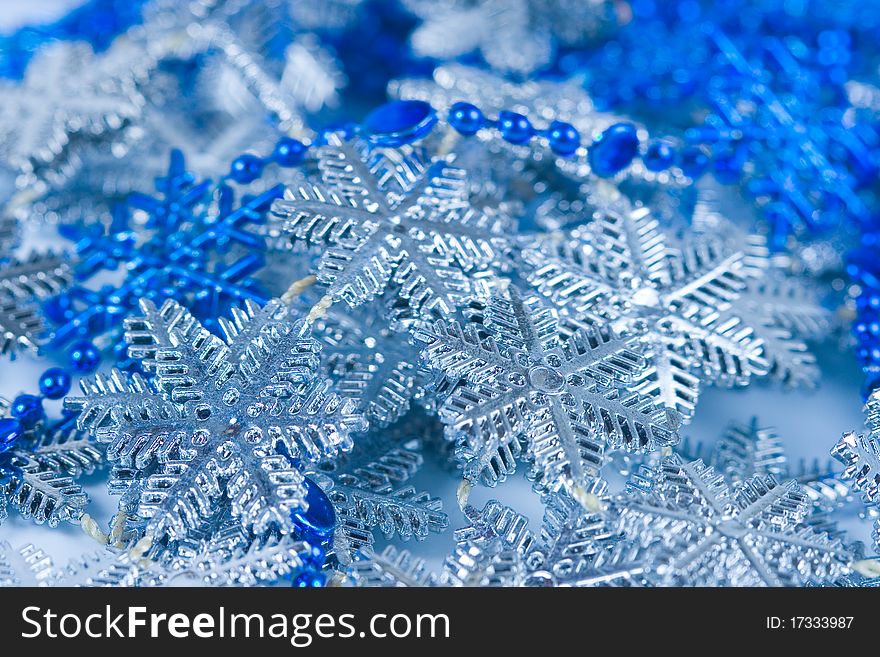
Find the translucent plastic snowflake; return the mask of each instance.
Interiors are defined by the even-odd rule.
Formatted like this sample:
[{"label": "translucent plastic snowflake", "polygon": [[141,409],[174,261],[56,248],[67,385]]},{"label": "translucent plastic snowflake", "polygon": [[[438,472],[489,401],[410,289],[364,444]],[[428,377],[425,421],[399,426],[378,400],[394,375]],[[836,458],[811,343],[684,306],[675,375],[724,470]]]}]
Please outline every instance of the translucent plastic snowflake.
[{"label": "translucent plastic snowflake", "polygon": [[409,341],[385,326],[385,320],[375,309],[366,306],[356,309],[332,307],[325,316],[315,322],[314,335],[329,347],[326,361],[329,372],[337,380],[340,391],[347,396],[359,400],[360,408],[372,425],[387,425],[401,418],[409,409],[413,399],[423,395],[426,376],[418,367],[419,354]]},{"label": "translucent plastic snowflake", "polygon": [[476,211],[469,206],[464,188],[464,173],[442,159],[432,160],[420,149],[369,149],[365,143],[343,142],[332,136],[331,143],[318,149],[317,155],[322,184],[286,190],[284,199],[275,203],[269,233],[286,249],[302,244],[324,248],[317,272],[318,280],[328,286],[328,295],[356,306],[392,289],[391,293],[420,313],[447,316],[453,313],[479,282],[478,273],[497,261],[507,246],[504,218],[494,213]]},{"label": "translucent plastic snowflake", "polygon": [[392,538],[424,540],[432,533],[438,533],[447,527],[448,518],[442,511],[441,501],[407,483],[421,468],[423,461],[417,427],[426,421],[411,414],[392,427],[368,433],[353,451],[340,460],[307,475],[326,493],[334,508],[338,524],[332,540],[336,562],[348,565],[360,550],[372,548],[374,540],[373,534],[377,529],[387,540]]},{"label": "translucent plastic snowflake", "polygon": [[468,505],[464,510],[470,524],[455,532],[456,546],[445,561],[440,574],[429,570],[424,560],[415,557],[408,551],[389,546],[379,555],[369,550],[362,551],[359,558],[351,563],[346,571],[348,578],[357,586],[409,587],[432,586],[479,587],[492,586],[516,586],[521,584],[525,573],[524,555],[533,541],[526,517],[492,499],[481,511]]},{"label": "translucent plastic snowflake", "polygon": [[72,281],[73,275],[68,257],[51,253],[34,253],[24,259],[9,257],[0,259],[0,354],[10,354],[14,357],[19,349],[35,350],[45,341],[46,323],[40,311],[39,303],[62,292]]},{"label": "translucent plastic snowflake", "polygon": [[645,468],[629,482],[626,494],[613,501],[609,510],[619,517],[620,526],[629,537],[651,551],[649,581],[662,585],[740,586],[797,586],[807,582],[832,580],[848,574],[852,555],[838,537],[804,523],[810,507],[810,500],[794,480],[780,484],[772,475],[751,477],[732,490],[716,470],[700,461],[686,462],[673,455],[655,468]]},{"label": "translucent plastic snowflake", "polygon": [[634,338],[622,338],[606,327],[584,329],[564,341],[559,338],[556,310],[538,296],[522,297],[512,284],[503,295],[493,296],[480,314],[475,313],[467,324],[440,322],[414,332],[416,340],[425,345],[424,360],[457,384],[438,410],[450,439],[463,439],[458,458],[464,461],[464,478],[493,485],[513,471],[521,437],[528,441],[527,455],[538,485],[552,490],[563,486],[575,494],[588,487],[604,462],[604,450],[651,451],[677,443],[678,412],[661,406],[655,398],[631,391],[625,386],[640,377],[646,365]]},{"label": "translucent plastic snowflake", "polygon": [[118,135],[128,125],[139,117],[144,101],[135,84],[138,63],[128,67],[128,73],[124,75],[122,67],[116,67],[113,52],[96,57],[86,43],[60,41],[40,49],[28,67],[24,80],[20,85],[11,85],[3,91],[5,99],[0,117],[0,154],[11,167],[26,173],[39,173],[43,168],[56,165],[58,160],[71,157],[66,153],[79,138],[93,140]]},{"label": "translucent plastic snowflake", "polygon": [[[82,282],[64,293],[49,316],[57,323],[51,347],[59,348],[76,339],[101,337],[112,345],[118,338],[118,330],[123,317],[135,308],[139,298],[161,299],[170,295],[184,303],[202,320],[209,323],[226,312],[230,306],[247,300],[265,304],[269,297],[250,275],[263,265],[263,240],[244,228],[262,221],[273,200],[282,194],[280,185],[237,203],[234,190],[226,185],[215,186],[209,181],[199,182],[186,170],[182,152],[172,151],[167,174],[156,181],[157,194],[131,193],[123,205],[117,206],[110,225],[79,224],[62,227],[62,234],[76,243],[78,258],[75,273]],[[102,273],[121,269],[121,282],[98,287],[85,284]]]},{"label": "translucent plastic snowflake", "polygon": [[[22,516],[40,524],[46,523],[53,528],[63,521],[77,523],[89,501],[89,497],[75,480],[82,475],[92,473],[103,461],[103,451],[86,432],[78,430],[73,416],[57,420],[43,419],[31,428],[24,430],[10,450],[0,453],[0,521],[5,517],[7,504],[18,511]],[[9,403],[0,398],[0,408],[3,416],[8,416]]]},{"label": "translucent plastic snowflake", "polygon": [[181,539],[226,505],[242,527],[258,535],[274,529],[288,534],[295,526],[291,510],[306,510],[304,476],[290,462],[304,466],[333,458],[352,447],[350,432],[364,429],[364,420],[354,412],[356,403],[335,393],[332,380],[320,376],[319,346],[303,322],[293,320],[282,302],[272,301],[262,308],[250,303],[219,323],[225,340],[207,331],[180,305],[168,299],[158,310],[150,300],[140,301],[142,316],[126,319],[125,327],[130,356],[138,360],[149,378],[136,374],[127,377],[117,370],[81,383],[85,396],[65,399],[66,408],[79,411],[78,426],[94,432],[99,442],[107,444],[108,459],[116,465],[109,484],[112,492],[124,493],[123,507],[146,521],[145,532],[156,539]]},{"label": "translucent plastic snowflake", "polygon": [[771,375],[790,384],[812,382],[817,374],[815,361],[794,333],[807,337],[821,336],[829,325],[827,315],[796,282],[769,270],[765,249],[758,243],[729,246],[721,240],[700,237],[681,241],[666,236],[647,208],[631,206],[625,198],[618,196],[617,203],[594,215],[593,220],[565,237],[551,236],[525,251],[523,257],[533,268],[527,273],[530,284],[560,308],[566,323],[574,327],[605,326],[637,341],[650,364],[635,384],[634,391],[657,396],[686,418],[692,416],[702,380],[723,385],[745,385],[755,376]]}]

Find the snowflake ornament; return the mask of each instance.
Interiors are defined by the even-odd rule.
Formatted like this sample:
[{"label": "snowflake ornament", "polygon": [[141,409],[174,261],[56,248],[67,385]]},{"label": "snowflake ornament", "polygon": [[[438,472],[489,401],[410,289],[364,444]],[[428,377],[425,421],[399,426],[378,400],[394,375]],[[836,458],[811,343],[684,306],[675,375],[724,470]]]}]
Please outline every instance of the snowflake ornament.
[{"label": "snowflake ornament", "polygon": [[337,521],[337,527],[332,539],[333,552],[338,563],[348,565],[361,549],[371,549],[374,542],[374,532],[378,530],[387,540],[392,538],[424,540],[432,533],[442,532],[448,524],[448,518],[442,511],[442,501],[406,483],[421,469],[423,462],[420,439],[414,437],[413,427],[424,424],[424,420],[411,415],[390,428],[372,432],[364,437],[350,454],[313,472],[308,473],[309,478],[325,493],[333,507]]},{"label": "snowflake ornament", "polygon": [[616,203],[595,215],[590,223],[563,236],[550,235],[524,251],[523,258],[533,268],[527,272],[528,282],[560,308],[566,324],[572,327],[608,326],[623,336],[635,338],[650,363],[633,390],[658,397],[687,420],[693,413],[702,381],[730,386],[747,384],[754,377],[771,375],[789,384],[812,383],[817,375],[814,359],[794,332],[811,338],[823,335],[829,324],[827,314],[810,299],[810,293],[793,281],[770,269],[765,247],[758,242],[731,249],[720,240],[701,238],[680,240],[667,236],[646,207],[632,207],[624,197],[618,197]]},{"label": "snowflake ornament", "polygon": [[70,149],[76,149],[79,140],[113,139],[140,116],[144,101],[135,84],[143,62],[120,66],[114,51],[96,57],[87,44],[76,42],[55,42],[39,50],[29,65],[23,83],[5,88],[3,110],[0,114],[0,154],[9,167],[28,175],[42,176],[44,172],[54,175],[60,161],[71,159]]},{"label": "snowflake ornament", "polygon": [[224,505],[245,530],[261,535],[272,529],[289,534],[296,526],[290,511],[305,511],[307,490],[303,475],[293,462],[302,467],[332,458],[352,447],[351,433],[366,428],[362,417],[354,412],[355,401],[338,396],[330,380],[320,377],[320,345],[310,336],[307,324],[289,317],[289,309],[277,299],[262,307],[248,302],[229,319],[219,320],[225,340],[205,330],[189,312],[170,299],[158,309],[150,299],[139,302],[142,316],[126,319],[125,327],[130,356],[139,361],[146,377],[139,374],[128,376],[117,370],[80,383],[85,396],[66,398],[65,407],[78,412],[78,427],[93,432],[99,442],[107,444],[108,459],[116,465],[109,485],[112,492],[124,492],[123,504],[128,503],[146,523],[146,532],[156,540],[183,538]]},{"label": "snowflake ornament", "polygon": [[812,581],[829,581],[848,574],[852,554],[838,537],[804,523],[810,506],[808,497],[793,480],[781,484],[772,475],[751,477],[732,489],[716,470],[700,461],[685,462],[677,455],[666,459],[656,468],[645,468],[629,482],[626,494],[609,504],[609,510],[619,518],[620,527],[631,539],[652,550],[649,579],[658,585],[715,586],[797,586]]},{"label": "snowflake ornament", "polygon": [[[16,510],[25,518],[54,527],[63,522],[78,523],[90,498],[76,481],[80,476],[94,472],[104,461],[103,450],[87,434],[76,427],[75,418],[67,416],[59,420],[50,420],[44,416],[32,424],[10,414],[11,404],[0,398],[0,405],[3,440],[0,450],[0,522],[6,515],[8,506]],[[15,401],[31,405],[39,402],[39,398],[23,394]]]},{"label": "snowflake ornament", "polygon": [[677,443],[678,412],[662,406],[655,398],[631,391],[625,386],[638,378],[647,366],[635,339],[622,338],[607,328],[591,328],[574,333],[566,342],[559,338],[557,311],[538,296],[523,296],[512,283],[503,294],[492,297],[481,314],[475,315],[465,324],[440,321],[414,332],[415,339],[424,346],[424,361],[454,382],[459,380],[438,411],[450,440],[462,439],[460,453],[466,480],[494,485],[513,471],[521,438],[527,439],[527,457],[538,486],[553,490],[564,487],[576,495],[588,488],[604,462],[604,450],[651,451]]},{"label": "snowflake ornament", "polygon": [[[57,325],[49,347],[61,348],[78,339],[88,338],[117,346],[120,325],[125,315],[133,310],[140,298],[161,299],[170,296],[186,304],[201,319],[209,324],[233,305],[248,301],[266,303],[269,297],[251,275],[263,266],[263,241],[246,227],[263,221],[272,201],[281,194],[281,186],[277,185],[259,194],[236,200],[233,188],[224,184],[216,186],[209,181],[198,181],[186,169],[182,152],[173,150],[166,175],[156,179],[157,194],[130,193],[124,205],[116,206],[110,225],[80,224],[62,226],[61,233],[75,243],[78,257],[75,274],[82,282],[58,297],[46,311]],[[101,274],[122,270],[119,284],[86,285]]]},{"label": "snowflake ornament", "polygon": [[284,249],[301,245],[324,248],[317,272],[318,281],[328,286],[327,295],[355,307],[387,291],[418,314],[452,315],[480,283],[479,273],[497,261],[508,246],[504,234],[505,218],[494,213],[478,211],[469,206],[464,189],[464,173],[443,159],[432,160],[419,149],[408,147],[370,149],[364,142],[344,142],[331,135],[329,144],[317,149],[317,164],[322,183],[286,190],[283,200],[275,202],[269,228],[270,239]]},{"label": "snowflake ornament", "polygon": [[71,264],[66,256],[49,252],[43,253],[34,253],[23,259],[12,257],[0,259],[0,355],[12,355],[23,349],[35,351],[45,342],[47,323],[40,312],[39,304],[52,296],[59,294],[69,286],[73,277]]}]

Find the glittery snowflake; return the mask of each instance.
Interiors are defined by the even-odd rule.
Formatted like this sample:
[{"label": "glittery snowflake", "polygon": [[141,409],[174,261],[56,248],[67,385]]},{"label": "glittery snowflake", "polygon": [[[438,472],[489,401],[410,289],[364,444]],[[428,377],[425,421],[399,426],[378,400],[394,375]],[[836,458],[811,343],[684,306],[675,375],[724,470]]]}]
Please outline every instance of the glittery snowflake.
[{"label": "glittery snowflake", "polygon": [[269,234],[284,247],[290,248],[300,244],[325,248],[317,272],[318,280],[328,286],[327,294],[356,306],[392,289],[394,295],[422,314],[451,315],[479,283],[479,272],[497,261],[507,244],[504,218],[494,213],[477,211],[469,206],[463,186],[464,172],[442,159],[433,160],[418,148],[370,149],[363,143],[338,141],[334,136],[329,144],[317,150],[317,163],[322,183],[286,190],[284,199],[274,203]]},{"label": "glittery snowflake", "polygon": [[0,355],[10,354],[13,358],[20,349],[36,350],[45,340],[47,326],[39,308],[39,303],[51,296],[59,294],[70,284],[73,277],[70,264],[65,256],[52,253],[35,253],[24,259],[11,257],[0,259]]},{"label": "glittery snowflake", "polygon": [[645,362],[633,338],[622,338],[608,328],[591,328],[575,333],[566,341],[560,340],[556,310],[538,296],[524,296],[511,284],[503,295],[493,296],[481,314],[475,314],[467,324],[440,321],[414,333],[417,340],[425,345],[425,361],[454,381],[460,380],[438,411],[450,439],[462,438],[459,457],[464,463],[464,478],[493,485],[512,471],[520,437],[528,440],[527,456],[532,465],[532,473],[541,486],[552,489],[563,486],[574,493],[588,486],[603,464],[605,450],[652,451],[677,442],[678,413],[672,409],[664,409],[655,398],[626,389],[645,370]]},{"label": "glittery snowflake", "polygon": [[767,272],[766,251],[759,243],[729,247],[720,240],[701,238],[682,240],[667,237],[646,207],[633,207],[622,197],[586,225],[563,237],[550,236],[523,254],[532,267],[527,280],[561,309],[566,323],[575,327],[608,325],[624,336],[635,338],[651,364],[636,382],[634,391],[659,396],[668,407],[678,410],[686,419],[692,415],[702,380],[729,386],[747,384],[753,377],[771,375],[790,384],[810,382],[817,376],[815,361],[794,333],[817,338],[828,326],[827,314],[810,299],[810,293],[776,272]]},{"label": "glittery snowflake", "polygon": [[[210,181],[198,181],[186,170],[182,153],[173,151],[166,176],[156,179],[156,196],[136,192],[128,195],[125,204],[117,206],[110,225],[78,224],[62,227],[62,234],[76,243],[78,258],[75,273],[82,282],[62,295],[52,316],[57,324],[50,347],[61,347],[78,338],[100,338],[111,345],[117,344],[120,322],[141,298],[161,299],[170,295],[187,305],[201,319],[209,323],[233,305],[248,300],[264,304],[269,297],[250,275],[263,265],[261,239],[244,228],[264,219],[272,201],[282,193],[278,185],[238,203],[233,189],[227,185],[213,186]],[[99,286],[85,284],[102,272],[121,270],[121,282]]]},{"label": "glittery snowflake", "polygon": [[718,472],[701,461],[687,462],[673,455],[655,468],[646,468],[630,481],[626,494],[613,501],[609,509],[620,518],[620,526],[631,539],[652,550],[649,580],[662,585],[743,586],[787,586],[802,585],[811,580],[832,580],[847,574],[852,555],[839,538],[803,522],[809,510],[809,499],[794,480],[780,484],[772,475],[751,477],[732,489]]},{"label": "glittery snowflake", "polygon": [[309,336],[308,326],[289,317],[289,310],[278,300],[261,307],[250,303],[219,323],[226,340],[209,333],[182,307],[169,299],[159,309],[149,300],[140,301],[142,316],[126,319],[125,327],[130,356],[138,360],[149,378],[136,374],[127,377],[117,370],[81,383],[85,396],[66,398],[66,408],[79,411],[78,426],[94,432],[99,442],[107,444],[108,459],[116,465],[110,481],[111,491],[124,493],[123,504],[135,508],[138,516],[146,520],[146,533],[157,541],[165,537],[178,540],[225,504],[244,529],[259,535],[269,530],[293,531],[292,510],[306,510],[306,487],[302,473],[290,463],[305,465],[333,458],[352,447],[350,432],[364,429],[363,419],[354,412],[355,402],[338,396],[331,380],[320,377],[319,344]]},{"label": "glittery snowflake", "polygon": [[[46,523],[53,528],[63,521],[77,523],[89,501],[89,497],[75,480],[82,475],[92,473],[103,461],[103,450],[84,432],[77,429],[74,417],[65,417],[59,420],[42,419],[31,428],[23,429],[10,450],[0,452],[0,521],[5,517],[7,505],[18,511],[22,516],[40,524]],[[0,398],[0,409],[6,423],[14,420],[8,415],[10,404]]]},{"label": "glittery snowflake", "polygon": [[26,173],[37,173],[57,160],[71,157],[65,153],[79,136],[90,139],[107,138],[114,133],[119,133],[140,115],[143,100],[135,85],[136,67],[130,66],[130,75],[123,75],[111,53],[96,57],[87,44],[76,42],[57,42],[42,48],[30,63],[21,85],[11,85],[3,91],[5,99],[0,117],[0,153],[9,166]]},{"label": "glittery snowflake", "polygon": [[392,538],[424,540],[431,533],[438,533],[447,527],[448,521],[440,500],[407,484],[422,466],[421,445],[414,428],[426,420],[409,416],[393,427],[368,434],[351,453],[335,463],[308,475],[328,497],[334,508],[337,521],[337,526],[332,543],[337,562],[347,565],[360,550],[372,548],[374,540],[373,534],[377,529],[387,540]]}]

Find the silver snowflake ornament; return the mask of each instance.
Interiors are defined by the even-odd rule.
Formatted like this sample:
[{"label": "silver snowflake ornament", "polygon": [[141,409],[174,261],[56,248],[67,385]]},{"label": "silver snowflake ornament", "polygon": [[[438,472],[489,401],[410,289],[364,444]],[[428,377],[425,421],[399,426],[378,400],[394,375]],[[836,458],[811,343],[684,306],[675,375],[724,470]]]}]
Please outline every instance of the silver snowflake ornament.
[{"label": "silver snowflake ornament", "polygon": [[327,294],[354,307],[386,292],[402,300],[419,314],[451,315],[480,282],[479,273],[498,261],[509,244],[504,234],[506,219],[496,213],[477,211],[469,205],[464,185],[465,173],[443,159],[433,160],[416,147],[370,149],[365,143],[343,142],[332,136],[331,143],[317,150],[317,164],[321,183],[287,190],[284,199],[275,202],[269,228],[271,241],[285,248],[307,245],[324,249],[317,270],[318,281],[328,286]]},{"label": "silver snowflake ornament", "polygon": [[731,386],[747,384],[753,377],[772,375],[790,384],[810,382],[818,375],[814,359],[794,332],[811,338],[822,334],[829,324],[827,314],[793,281],[771,272],[765,247],[757,240],[730,247],[724,240],[686,235],[684,239],[667,235],[647,208],[633,206],[621,195],[572,233],[551,235],[525,250],[523,257],[530,266],[526,279],[559,308],[567,327],[608,326],[621,335],[634,338],[650,363],[632,388],[638,392],[657,396],[687,419],[693,414],[702,381]]},{"label": "silver snowflake ornament", "polygon": [[856,493],[860,493],[864,504],[876,506],[880,505],[880,392],[875,391],[868,399],[865,409],[867,418],[866,425],[869,433],[861,435],[850,432],[845,433],[832,450],[832,455],[845,466],[843,477]]},{"label": "silver snowflake ornament", "polygon": [[809,499],[794,480],[780,484],[772,475],[752,477],[732,489],[721,474],[701,461],[685,462],[677,455],[666,459],[656,468],[645,468],[629,482],[626,493],[609,504],[609,511],[617,517],[621,528],[631,539],[652,550],[650,581],[662,585],[732,586],[796,586],[811,581],[833,580],[848,573],[852,554],[838,537],[804,523],[810,507]]},{"label": "silver snowflake ornament", "polygon": [[292,463],[305,465],[331,459],[352,447],[351,432],[365,428],[362,417],[354,412],[355,402],[335,393],[332,381],[320,376],[319,346],[303,321],[290,318],[288,308],[277,299],[262,307],[249,303],[230,318],[220,320],[225,340],[204,329],[184,308],[169,300],[159,308],[146,299],[139,304],[143,316],[126,319],[125,327],[130,356],[138,360],[148,377],[136,373],[128,377],[117,371],[81,382],[84,396],[67,398],[66,408],[79,411],[78,426],[94,432],[99,442],[107,444],[108,459],[116,465],[110,484],[111,491],[125,492],[124,501],[134,501],[139,516],[147,520],[146,532],[155,538],[183,538],[222,505],[228,505],[232,514],[244,528],[260,535],[271,529],[287,533],[294,529],[291,510],[306,510],[304,477]]},{"label": "silver snowflake ornament", "polygon": [[[23,429],[11,449],[0,453],[0,522],[5,516],[7,506],[12,507],[25,518],[54,527],[63,522],[77,523],[90,499],[76,479],[83,475],[93,473],[104,461],[103,449],[85,432],[78,429],[73,418],[66,417],[59,420],[42,419],[32,427]],[[10,404],[0,398],[0,415],[7,416]]]},{"label": "silver snowflake ornament", "polygon": [[60,293],[72,283],[73,275],[70,261],[66,256],[49,252],[43,253],[34,252],[29,256],[21,259],[12,257],[0,259],[0,355],[8,354],[14,357],[19,350],[36,351],[44,341],[47,326],[39,307],[39,303]]},{"label": "silver snowflake ornament", "polygon": [[457,384],[438,410],[450,440],[462,439],[459,456],[464,462],[464,478],[492,485],[512,472],[522,437],[527,441],[527,456],[539,486],[549,489],[565,488],[577,495],[579,490],[588,488],[604,462],[604,450],[652,451],[676,443],[679,417],[675,410],[664,408],[657,400],[626,388],[643,372],[646,363],[633,338],[622,338],[607,328],[582,330],[564,341],[559,338],[557,311],[539,296],[524,296],[511,284],[504,293],[492,297],[483,311],[464,324],[440,321],[415,331],[415,339],[424,345],[424,361]]}]

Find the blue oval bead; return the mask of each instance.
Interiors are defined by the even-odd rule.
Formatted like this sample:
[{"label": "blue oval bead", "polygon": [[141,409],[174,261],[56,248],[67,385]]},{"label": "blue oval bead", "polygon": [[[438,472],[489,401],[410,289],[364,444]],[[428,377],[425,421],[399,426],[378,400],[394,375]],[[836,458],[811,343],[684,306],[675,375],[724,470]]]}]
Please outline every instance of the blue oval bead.
[{"label": "blue oval bead", "polygon": [[668,142],[661,140],[657,140],[650,143],[645,154],[642,159],[647,169],[654,172],[664,171],[673,165],[675,158],[675,152],[673,146]]},{"label": "blue oval bead", "polygon": [[315,543],[321,543],[331,535],[336,525],[336,515],[331,501],[321,488],[312,480],[306,476],[305,483],[307,490],[306,501],[309,507],[305,512],[297,510],[291,511],[291,515],[300,539]]},{"label": "blue oval bead", "polygon": [[477,133],[485,124],[484,117],[481,111],[475,106],[469,103],[463,102],[457,102],[450,108],[447,119],[450,126],[451,126],[462,135],[471,136]]},{"label": "blue oval bead", "polygon": [[21,422],[15,418],[0,418],[0,453],[11,450],[22,433],[23,428]]},{"label": "blue oval bead", "polygon": [[254,154],[244,153],[236,158],[231,165],[229,176],[235,181],[242,184],[247,184],[256,180],[262,175],[264,164],[263,160]]},{"label": "blue oval bead", "polygon": [[580,145],[580,134],[571,124],[559,121],[554,121],[550,124],[547,135],[549,144],[554,153],[561,156],[569,156],[574,154]]},{"label": "blue oval bead", "polygon": [[84,373],[93,373],[98,367],[101,360],[101,356],[100,352],[94,344],[88,341],[80,341],[71,346],[69,353],[69,362],[72,369],[77,372]]},{"label": "blue oval bead", "polygon": [[324,574],[316,571],[304,571],[295,577],[292,582],[292,587],[304,588],[313,587],[323,587],[326,582],[326,578]]},{"label": "blue oval bead", "polygon": [[41,398],[37,396],[28,394],[22,394],[15,398],[11,405],[10,412],[13,417],[17,418],[25,429],[33,428],[45,415]]},{"label": "blue oval bead", "polygon": [[698,178],[704,174],[708,167],[710,162],[709,156],[703,147],[694,146],[690,146],[682,150],[680,161],[680,166],[684,174],[689,177],[694,179]]},{"label": "blue oval bead", "polygon": [[424,137],[431,132],[437,121],[436,113],[429,103],[417,100],[399,100],[382,105],[368,114],[363,123],[363,127],[369,141],[377,145],[394,147],[414,142]]},{"label": "blue oval bead", "polygon": [[504,139],[513,144],[524,144],[528,142],[534,134],[533,128],[527,117],[521,114],[505,110],[500,112],[498,116],[498,127]]},{"label": "blue oval bead", "polygon": [[272,158],[279,166],[286,167],[292,167],[297,166],[303,161],[307,148],[304,143],[296,139],[289,137],[284,137],[277,142],[272,154]]},{"label": "blue oval bead", "polygon": [[71,387],[71,376],[66,370],[56,367],[48,369],[42,373],[39,379],[39,387],[41,394],[50,399],[59,399],[68,393]]},{"label": "blue oval bead", "polygon": [[598,136],[590,147],[588,153],[588,161],[594,173],[601,177],[612,177],[629,166],[638,153],[639,147],[639,141],[636,127],[630,123],[618,123],[609,127]]}]

